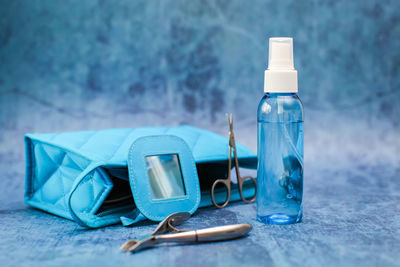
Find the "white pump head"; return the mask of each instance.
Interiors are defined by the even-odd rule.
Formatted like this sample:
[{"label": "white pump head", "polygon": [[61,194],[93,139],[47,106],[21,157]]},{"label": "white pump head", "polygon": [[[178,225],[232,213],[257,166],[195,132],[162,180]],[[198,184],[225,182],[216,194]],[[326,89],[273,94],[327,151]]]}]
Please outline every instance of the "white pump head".
[{"label": "white pump head", "polygon": [[269,70],[278,69],[286,70],[289,69],[294,69],[293,56],[293,38],[269,38],[269,61],[268,68]]},{"label": "white pump head", "polygon": [[294,68],[293,49],[293,39],[284,37],[275,37],[269,39],[269,57],[268,68],[265,72],[264,87],[264,91],[270,93],[298,93],[298,85],[297,72]]}]

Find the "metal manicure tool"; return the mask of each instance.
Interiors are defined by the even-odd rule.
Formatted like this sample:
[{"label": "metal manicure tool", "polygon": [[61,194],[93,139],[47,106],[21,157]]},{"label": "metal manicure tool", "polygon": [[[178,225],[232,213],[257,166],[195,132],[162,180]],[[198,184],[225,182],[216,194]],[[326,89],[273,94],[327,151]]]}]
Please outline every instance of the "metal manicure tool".
[{"label": "metal manicure tool", "polygon": [[[218,208],[222,208],[226,207],[229,202],[231,193],[231,179],[232,157],[232,151],[233,149],[235,168],[239,190],[240,195],[242,200],[247,203],[251,203],[256,200],[257,190],[257,182],[255,178],[250,176],[242,177],[240,175],[239,167],[239,163],[238,159],[234,133],[233,130],[233,121],[232,114],[225,114],[228,120],[229,126],[229,150],[228,173],[228,177],[225,179],[219,179],[214,182],[211,189],[211,198],[214,205]],[[218,204],[215,199],[215,189],[217,184],[221,184],[225,187],[227,191],[227,195],[224,204]],[[255,191],[254,196],[250,199],[246,199],[243,194],[243,185],[246,180],[250,180],[254,183]]]},{"label": "metal manicure tool", "polygon": [[[142,240],[129,240],[121,246],[121,250],[127,251],[135,253],[141,250],[153,247],[161,243],[171,242],[178,243],[189,243],[210,242],[228,240],[239,238],[248,234],[251,230],[252,226],[248,224],[242,224],[228,225],[202,229],[187,231],[177,229],[174,227],[181,224],[190,218],[190,213],[186,212],[179,212],[170,215],[160,223],[151,235],[151,236]],[[164,234],[170,232],[172,234]]]}]

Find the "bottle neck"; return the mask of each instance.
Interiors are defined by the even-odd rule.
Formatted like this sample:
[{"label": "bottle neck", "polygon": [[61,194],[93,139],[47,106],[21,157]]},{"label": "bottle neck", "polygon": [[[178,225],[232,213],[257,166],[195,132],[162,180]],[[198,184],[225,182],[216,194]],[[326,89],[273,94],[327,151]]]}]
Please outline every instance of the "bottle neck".
[{"label": "bottle neck", "polygon": [[266,92],[265,95],[266,96],[271,98],[283,96],[297,96],[297,93],[274,93]]}]

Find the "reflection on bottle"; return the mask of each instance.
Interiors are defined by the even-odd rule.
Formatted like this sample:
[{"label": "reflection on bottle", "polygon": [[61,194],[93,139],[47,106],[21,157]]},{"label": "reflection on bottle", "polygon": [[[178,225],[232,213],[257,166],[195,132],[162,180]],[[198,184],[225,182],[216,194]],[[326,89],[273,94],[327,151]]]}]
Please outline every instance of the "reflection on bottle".
[{"label": "reflection on bottle", "polygon": [[292,156],[287,157],[283,158],[283,164],[285,170],[279,181],[280,185],[285,189],[287,193],[286,198],[301,201],[302,199],[302,189],[303,171],[302,166],[297,158]]}]

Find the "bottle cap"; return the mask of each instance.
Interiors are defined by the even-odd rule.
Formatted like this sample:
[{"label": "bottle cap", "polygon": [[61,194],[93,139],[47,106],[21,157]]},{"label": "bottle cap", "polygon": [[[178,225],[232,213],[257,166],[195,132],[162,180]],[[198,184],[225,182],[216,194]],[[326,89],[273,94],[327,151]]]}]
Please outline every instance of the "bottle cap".
[{"label": "bottle cap", "polygon": [[298,93],[298,85],[297,70],[294,69],[293,48],[293,39],[286,37],[274,37],[269,39],[269,53],[268,68],[265,72],[264,87],[264,92],[273,93]]}]

